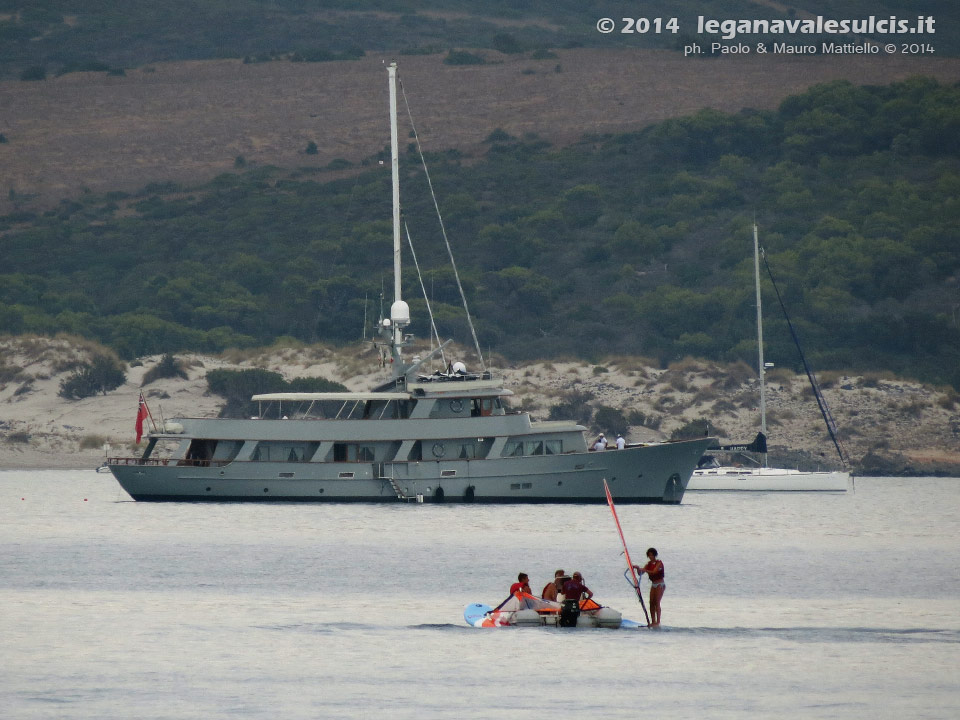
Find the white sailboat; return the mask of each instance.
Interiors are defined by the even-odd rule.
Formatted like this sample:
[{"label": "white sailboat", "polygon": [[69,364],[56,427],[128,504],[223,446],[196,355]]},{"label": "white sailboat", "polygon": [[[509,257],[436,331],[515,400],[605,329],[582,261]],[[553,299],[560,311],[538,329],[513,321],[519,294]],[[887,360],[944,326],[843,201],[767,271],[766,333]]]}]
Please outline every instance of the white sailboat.
[{"label": "white sailboat", "polygon": [[761,492],[782,491],[808,492],[812,491],[831,492],[845,492],[850,482],[850,473],[845,471],[804,471],[797,469],[770,468],[767,464],[766,440],[767,434],[766,415],[765,380],[766,369],[771,366],[764,362],[759,262],[759,248],[757,227],[754,223],[753,231],[758,347],[758,366],[761,426],[760,433],[752,445],[739,448],[728,447],[721,449],[756,450],[763,456],[762,465],[750,467],[720,464],[714,459],[712,464],[699,467],[694,471],[687,487],[687,491],[757,491]]}]

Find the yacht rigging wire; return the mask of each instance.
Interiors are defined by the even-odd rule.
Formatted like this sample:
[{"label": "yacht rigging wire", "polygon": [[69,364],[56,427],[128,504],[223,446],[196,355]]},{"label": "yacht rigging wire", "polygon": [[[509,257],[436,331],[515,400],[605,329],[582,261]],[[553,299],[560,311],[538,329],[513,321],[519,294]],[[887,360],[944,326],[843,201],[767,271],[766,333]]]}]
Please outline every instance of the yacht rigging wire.
[{"label": "yacht rigging wire", "polygon": [[404,229],[417,273],[419,282],[423,293],[430,321],[430,325],[432,332],[432,338],[435,338],[439,347],[443,363],[446,368],[447,363],[443,348],[437,329],[434,318],[430,301],[427,294],[414,248],[407,224],[404,220]]},{"label": "yacht rigging wire", "polygon": [[760,255],[769,276],[791,335],[797,349],[798,353],[827,429],[840,458],[842,464],[846,469],[849,465],[849,458],[838,436],[836,423],[823,395],[814,373],[808,364],[800,344],[798,336],[788,313],[764,252],[761,247]]},{"label": "yacht rigging wire", "polygon": [[426,163],[420,140],[414,122],[402,79],[398,78],[400,88],[418,152],[438,218],[440,227],[465,311],[468,325],[470,329],[476,352],[483,370],[487,370],[473,323],[466,298],[454,258],[430,175]]}]

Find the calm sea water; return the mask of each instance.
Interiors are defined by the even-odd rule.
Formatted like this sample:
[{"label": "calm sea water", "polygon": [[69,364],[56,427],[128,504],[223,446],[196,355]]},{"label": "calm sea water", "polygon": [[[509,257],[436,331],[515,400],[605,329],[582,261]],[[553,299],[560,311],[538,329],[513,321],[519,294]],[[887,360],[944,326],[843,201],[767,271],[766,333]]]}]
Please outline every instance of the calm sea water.
[{"label": "calm sea water", "polygon": [[466,603],[501,601],[518,571],[527,571],[538,589],[558,567],[581,570],[600,600],[639,620],[643,614],[624,576],[617,533],[606,506],[522,506],[154,504],[132,502],[109,476],[87,471],[0,471],[0,714],[4,718],[140,718],[504,718],[561,716],[583,718],[955,718],[960,716],[960,480],[867,478],[848,494],[688,494],[679,507],[625,506],[617,508],[636,561],[650,544],[657,546],[668,571],[662,630],[472,629],[461,620]]}]

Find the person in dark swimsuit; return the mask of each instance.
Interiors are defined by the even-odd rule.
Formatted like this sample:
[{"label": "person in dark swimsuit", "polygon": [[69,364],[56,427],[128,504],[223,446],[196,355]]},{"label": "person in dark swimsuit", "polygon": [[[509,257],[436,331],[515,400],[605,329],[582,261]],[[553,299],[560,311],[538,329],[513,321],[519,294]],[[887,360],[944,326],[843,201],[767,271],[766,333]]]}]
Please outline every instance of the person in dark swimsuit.
[{"label": "person in dark swimsuit", "polygon": [[649,548],[647,552],[648,563],[644,567],[634,566],[634,570],[641,574],[647,573],[651,583],[649,600],[651,620],[649,627],[659,627],[661,618],[661,600],[665,590],[665,578],[664,563],[657,558],[658,554],[656,548]]}]

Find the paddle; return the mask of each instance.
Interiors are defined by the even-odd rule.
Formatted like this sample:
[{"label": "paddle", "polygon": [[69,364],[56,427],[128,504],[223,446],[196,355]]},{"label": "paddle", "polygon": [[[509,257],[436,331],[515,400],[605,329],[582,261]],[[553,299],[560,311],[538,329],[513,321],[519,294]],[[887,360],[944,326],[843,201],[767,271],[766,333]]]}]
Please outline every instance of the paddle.
[{"label": "paddle", "polygon": [[630,558],[629,553],[611,494],[605,477],[603,481],[608,504],[612,512],[623,547],[629,571],[633,579],[632,583],[642,608],[648,625],[650,624],[650,619],[643,599],[639,581],[633,564]]}]

